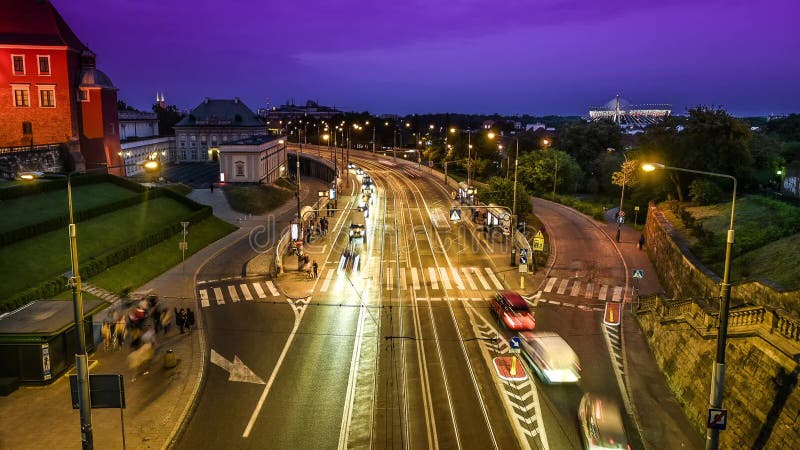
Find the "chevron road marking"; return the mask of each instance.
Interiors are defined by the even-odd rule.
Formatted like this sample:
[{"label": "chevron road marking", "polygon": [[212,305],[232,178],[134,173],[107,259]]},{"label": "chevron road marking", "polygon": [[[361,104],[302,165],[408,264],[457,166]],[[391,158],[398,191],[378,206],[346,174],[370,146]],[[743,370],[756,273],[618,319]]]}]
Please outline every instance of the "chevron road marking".
[{"label": "chevron road marking", "polygon": [[222,292],[221,288],[217,287],[214,287],[213,289],[215,296],[216,301],[218,305],[221,305],[225,303]]},{"label": "chevron road marking", "polygon": [[201,304],[203,308],[208,307],[209,305],[208,293],[205,289],[201,289],[200,288],[199,293],[201,300]]}]

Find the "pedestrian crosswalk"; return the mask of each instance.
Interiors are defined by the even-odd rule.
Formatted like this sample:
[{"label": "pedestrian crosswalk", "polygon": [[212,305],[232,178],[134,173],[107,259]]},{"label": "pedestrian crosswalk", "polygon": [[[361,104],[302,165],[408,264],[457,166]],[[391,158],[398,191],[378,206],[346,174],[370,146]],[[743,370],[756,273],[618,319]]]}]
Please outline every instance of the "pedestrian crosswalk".
[{"label": "pedestrian crosswalk", "polygon": [[[393,266],[384,268],[382,283],[383,288],[388,291],[424,291],[426,288],[430,290],[456,290],[489,291],[503,290],[504,287],[500,277],[490,267],[428,267],[424,268],[412,267],[400,267]],[[318,292],[325,293],[335,289],[333,281],[336,276],[337,268],[323,269],[320,275],[321,283],[318,287]]]},{"label": "pedestrian crosswalk", "polygon": [[280,293],[272,280],[256,280],[252,281],[238,280],[228,281],[219,285],[212,285],[209,283],[198,283],[197,290],[197,295],[203,308],[207,308],[213,304],[222,305],[229,303],[248,302],[260,299],[271,299],[275,297],[279,297]]},{"label": "pedestrian crosswalk", "polygon": [[543,290],[544,293],[552,293],[574,297],[582,297],[586,299],[591,299],[596,297],[599,301],[608,301],[619,302],[623,300],[624,294],[624,287],[620,286],[613,286],[604,284],[600,284],[598,290],[594,289],[598,286],[592,282],[584,283],[577,279],[571,279],[567,278],[561,279],[557,277],[549,277],[545,283]]}]

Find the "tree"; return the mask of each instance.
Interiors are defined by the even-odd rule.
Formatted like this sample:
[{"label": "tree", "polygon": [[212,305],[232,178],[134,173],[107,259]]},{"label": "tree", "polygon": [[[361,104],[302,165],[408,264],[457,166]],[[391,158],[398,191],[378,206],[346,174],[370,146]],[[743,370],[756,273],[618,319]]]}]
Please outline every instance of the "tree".
[{"label": "tree", "polygon": [[607,148],[621,149],[622,133],[618,125],[609,120],[600,120],[589,122],[577,122],[569,125],[560,130],[556,141],[559,149],[573,156],[575,160],[582,170],[587,173],[597,173],[595,163],[598,156],[606,152]]},{"label": "tree", "polygon": [[175,105],[170,105],[165,108],[163,108],[157,103],[153,105],[152,110],[156,113],[159,125],[159,135],[163,136],[166,135],[174,135],[174,125],[178,123],[183,118],[184,114],[181,113]]},{"label": "tree", "polygon": [[[488,203],[493,203],[510,208],[513,208],[514,190],[514,184],[513,180],[495,176],[488,179],[487,184],[488,186],[480,192],[481,199]],[[517,188],[517,192],[516,203],[518,211],[527,204],[526,200],[529,196],[527,189],[523,183],[518,183]]]},{"label": "tree", "polygon": [[638,175],[640,163],[636,160],[628,160],[623,162],[619,171],[612,172],[612,182],[614,185],[628,187],[633,187],[637,185],[639,180]]},{"label": "tree", "polygon": [[555,180],[557,192],[575,192],[583,175],[581,169],[572,156],[559,150],[552,149],[545,151],[535,151],[521,155],[519,159],[518,180],[524,184],[529,191],[540,195],[553,190]]}]

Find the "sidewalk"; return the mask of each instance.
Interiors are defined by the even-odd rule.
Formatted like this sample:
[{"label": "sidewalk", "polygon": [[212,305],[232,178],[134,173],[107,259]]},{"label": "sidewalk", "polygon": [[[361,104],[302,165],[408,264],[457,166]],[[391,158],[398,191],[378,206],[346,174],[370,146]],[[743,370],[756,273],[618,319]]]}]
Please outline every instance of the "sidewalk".
[{"label": "sidewalk", "polygon": [[[704,438],[695,432],[695,427],[691,425],[682,408],[669,388],[663,375],[660,371],[644,335],[634,314],[626,307],[623,330],[623,347],[626,364],[625,375],[630,397],[641,429],[641,435],[648,449],[702,449],[704,445]],[[621,228],[620,242],[616,244],[626,263],[629,277],[633,269],[644,269],[644,277],[639,284],[641,296],[648,296],[663,292],[658,277],[645,249],[639,250],[637,244],[642,233],[624,224]],[[617,226],[613,219],[618,207],[606,212],[606,222],[600,226],[612,240],[616,237]]]},{"label": "sidewalk", "polygon": [[[202,311],[195,300],[195,275],[213,257],[249,234],[255,227],[262,226],[269,215],[246,217],[231,210],[221,190],[198,189],[188,196],[197,202],[212,205],[215,215],[241,228],[206,247],[135,291],[153,289],[159,296],[161,305],[171,308],[189,307],[196,313],[197,329],[182,335],[174,325],[167,335],[158,335],[159,346],[147,373],[134,373],[127,365],[128,347],[115,351],[106,351],[98,344],[95,353],[90,355],[90,374],[122,374],[127,408],[123,410],[126,448],[131,449],[150,449],[167,448],[178,435],[181,427],[191,410],[203,378],[206,355]],[[72,410],[68,376],[64,375],[49,385],[39,387],[24,386],[6,397],[0,397],[0,449],[39,449],[44,448],[81,449],[79,412]],[[102,449],[118,449],[123,447],[119,409],[93,409],[92,420],[95,447]],[[303,199],[316,197],[317,185],[304,179]],[[177,360],[176,368],[164,368],[164,355],[168,349],[173,351]],[[268,215],[285,214],[293,209],[295,204],[292,200]],[[100,323],[106,315],[102,312],[95,316],[95,337],[100,338]]]}]

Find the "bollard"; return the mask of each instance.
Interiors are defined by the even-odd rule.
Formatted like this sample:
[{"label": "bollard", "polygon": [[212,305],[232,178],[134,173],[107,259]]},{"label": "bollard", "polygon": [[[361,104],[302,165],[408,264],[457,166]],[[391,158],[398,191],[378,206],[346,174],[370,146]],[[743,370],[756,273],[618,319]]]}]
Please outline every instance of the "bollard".
[{"label": "bollard", "polygon": [[164,367],[167,368],[174,368],[177,364],[176,356],[175,355],[172,349],[170,349],[165,353],[164,360]]}]

